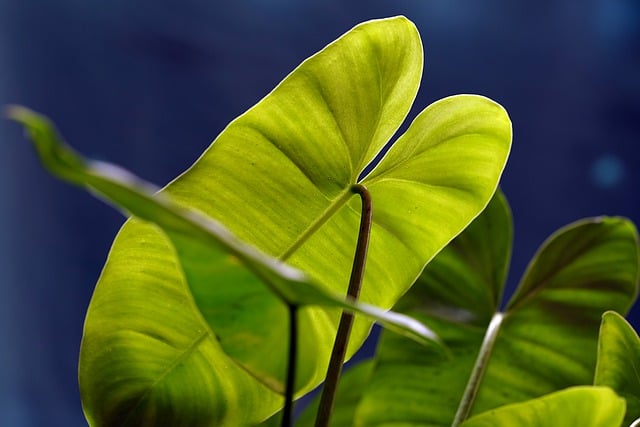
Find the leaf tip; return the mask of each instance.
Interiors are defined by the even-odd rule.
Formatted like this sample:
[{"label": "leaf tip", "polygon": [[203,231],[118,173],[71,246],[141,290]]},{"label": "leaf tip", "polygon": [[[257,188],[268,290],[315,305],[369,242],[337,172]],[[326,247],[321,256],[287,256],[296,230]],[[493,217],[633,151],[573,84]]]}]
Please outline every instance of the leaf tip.
[{"label": "leaf tip", "polygon": [[8,104],[3,107],[2,114],[7,119],[17,122],[23,126],[28,135],[32,132],[40,125],[47,124],[48,120],[43,116],[28,108],[17,104]]},{"label": "leaf tip", "polygon": [[26,108],[19,105],[9,104],[3,107],[2,114],[5,118],[16,121],[20,122],[24,122],[26,116],[30,115],[31,111]]},{"label": "leaf tip", "polygon": [[442,339],[432,330],[420,322],[416,321],[416,325],[414,327],[414,332],[413,339],[422,345],[431,347],[435,349],[437,353],[447,360],[449,360],[453,358],[451,351]]}]

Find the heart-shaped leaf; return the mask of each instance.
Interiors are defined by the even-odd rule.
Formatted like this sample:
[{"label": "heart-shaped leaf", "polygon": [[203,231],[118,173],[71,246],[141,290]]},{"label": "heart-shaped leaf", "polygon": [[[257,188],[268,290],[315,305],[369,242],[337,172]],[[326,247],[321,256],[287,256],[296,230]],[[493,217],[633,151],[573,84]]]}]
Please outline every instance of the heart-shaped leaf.
[{"label": "heart-shaped leaf", "polygon": [[[345,295],[352,266],[361,208],[359,200],[353,198],[352,187],[357,182],[369,188],[373,201],[373,222],[361,301],[389,309],[414,281],[429,260],[479,213],[494,191],[510,148],[511,126],[505,111],[491,100],[476,96],[456,96],[437,102],[422,112],[369,176],[358,178],[404,119],[417,90],[422,68],[422,50],[418,32],[408,20],[400,17],[361,24],[301,64],[275,90],[246,113],[230,123],[194,166],[164,190],[181,204],[194,208],[221,222],[235,234],[270,255],[301,269],[328,290]],[[210,293],[201,299],[197,294],[202,285],[219,279],[215,265],[184,263],[182,267],[207,322],[235,329],[238,339],[224,344],[227,352],[269,387],[281,391],[286,351],[286,329],[286,313],[264,297],[261,284],[247,280],[235,285],[238,297],[233,299]],[[299,313],[305,331],[298,377],[300,390],[309,390],[324,378],[339,316],[338,310],[310,308]],[[348,354],[359,347],[370,330],[370,322],[359,320],[355,322]],[[271,357],[265,358],[256,348],[269,349]],[[178,245],[178,252],[198,252]],[[211,293],[224,287],[207,287]]]},{"label": "heart-shaped leaf", "polygon": [[620,427],[625,411],[625,401],[614,393],[611,389],[604,387],[573,387],[568,389],[549,394],[539,398],[520,403],[507,405],[476,416],[463,423],[460,427],[547,427],[570,426],[593,427]]},{"label": "heart-shaped leaf", "polygon": [[629,425],[635,420],[640,418],[640,339],[632,327],[622,316],[610,310],[603,315],[598,346],[598,354],[595,378],[594,384],[598,386],[609,386],[627,401],[627,411],[625,417],[624,426]]},{"label": "heart-shaped leaf", "polygon": [[626,312],[636,296],[638,277],[638,246],[635,228],[628,220],[617,218],[596,218],[579,221],[560,230],[547,240],[529,266],[518,289],[503,312],[499,311],[499,302],[510,251],[511,218],[504,198],[498,193],[483,214],[475,221],[428,265],[418,282],[395,308],[428,323],[452,350],[453,358],[445,360],[404,340],[383,333],[377,356],[378,361],[371,381],[357,411],[356,424],[367,426],[392,425],[448,426],[457,425],[469,416],[507,404],[539,397],[551,392],[575,385],[592,384],[600,315],[607,310]]},{"label": "heart-shaped leaf", "polygon": [[[422,47],[416,27],[403,16],[361,24],[304,62],[262,101],[231,123],[189,170],[161,192],[182,207],[197,210],[221,223],[242,241],[250,244],[263,253],[300,270],[329,295],[344,295],[350,273],[361,209],[359,201],[352,197],[354,183],[368,187],[375,207],[362,298],[365,303],[390,308],[419,275],[425,264],[484,208],[495,189],[510,149],[511,125],[503,108],[484,97],[467,95],[447,98],[431,105],[420,114],[369,176],[360,177],[403,120],[417,91],[422,69]],[[80,371],[86,412],[105,415],[115,404],[105,409],[98,396],[110,395],[120,406],[138,411],[173,411],[171,399],[155,392],[174,374],[185,356],[197,353],[210,340],[274,392],[282,391],[288,338],[286,333],[287,313],[279,299],[261,284],[271,269],[250,272],[235,268],[235,259],[200,241],[182,238],[180,233],[167,233],[138,221],[127,222],[116,239],[87,316]],[[301,335],[297,388],[301,394],[318,384],[324,376],[341,309],[306,307],[299,311]],[[112,359],[142,361],[150,355],[149,344],[162,348],[167,341],[175,351],[153,363],[158,370],[122,379],[109,364]],[[194,324],[213,329],[217,339],[202,332],[180,336],[179,344],[157,329],[172,319],[169,313],[178,308],[189,311]],[[219,354],[210,354],[209,363],[215,363],[218,384],[205,391],[220,387],[224,400],[236,404],[247,380],[224,376]],[[165,289],[154,301],[155,310],[144,314],[146,326],[123,338],[118,320],[135,316],[158,289]],[[348,354],[354,352],[369,332],[370,321],[357,317]],[[290,286],[278,296],[290,299],[291,295],[317,288]],[[244,411],[254,419],[266,416],[261,403]],[[100,348],[113,347],[112,356],[100,356]],[[215,422],[235,424],[223,417]],[[112,346],[117,335],[120,347]],[[104,382],[107,376],[118,383]]]}]

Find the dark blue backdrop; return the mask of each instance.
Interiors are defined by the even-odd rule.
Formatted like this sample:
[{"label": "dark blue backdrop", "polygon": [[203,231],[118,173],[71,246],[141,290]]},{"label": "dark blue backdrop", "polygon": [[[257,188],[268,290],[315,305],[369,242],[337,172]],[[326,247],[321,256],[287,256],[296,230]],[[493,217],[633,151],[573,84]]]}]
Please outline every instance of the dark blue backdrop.
[{"label": "dark blue backdrop", "polygon": [[[640,180],[637,166],[640,123],[640,3],[636,0],[558,0],[554,2],[387,0],[306,0],[238,0],[226,3],[197,0],[150,1],[0,0],[0,104],[21,103],[52,116],[71,144],[88,155],[119,163],[154,182],[163,185],[191,164],[227,122],[259,100],[297,64],[360,21],[403,13],[416,23],[422,35],[426,53],[425,76],[415,107],[420,109],[436,99],[456,93],[480,93],[499,101],[510,111],[514,126],[513,152],[502,182],[515,216],[515,250],[510,282],[511,288],[542,239],[559,227],[581,217],[604,214],[624,215],[640,223],[640,204],[632,186]],[[40,167],[17,125],[0,121],[0,236],[0,426],[84,426],[76,383],[77,356],[85,309],[112,239],[124,218],[79,190],[53,180]]]}]

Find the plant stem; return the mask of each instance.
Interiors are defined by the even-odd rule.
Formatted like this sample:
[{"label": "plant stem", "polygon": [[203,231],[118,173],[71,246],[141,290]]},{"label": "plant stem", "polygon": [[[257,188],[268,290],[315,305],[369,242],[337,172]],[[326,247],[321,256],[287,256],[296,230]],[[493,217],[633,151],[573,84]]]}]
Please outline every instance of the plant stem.
[{"label": "plant stem", "polygon": [[289,313],[289,349],[285,394],[285,401],[281,425],[283,427],[288,427],[292,426],[292,416],[294,403],[295,381],[297,358],[298,325],[297,318],[298,305],[288,305]]},{"label": "plant stem", "polygon": [[483,341],[468,382],[458,408],[451,427],[458,427],[463,421],[467,419],[471,411],[477,392],[479,388],[494,345],[504,317],[503,313],[498,312],[493,316],[485,334]]},{"label": "plant stem", "polygon": [[[343,365],[354,318],[352,313],[342,312],[332,352],[322,393],[315,425],[317,427],[328,427],[333,410],[337,388]],[[360,184],[356,184],[351,187],[352,192],[360,195],[362,204],[361,219],[356,249],[347,293],[348,297],[354,300],[358,299],[364,274],[367,251],[369,242],[372,218],[372,200],[366,187]]]}]

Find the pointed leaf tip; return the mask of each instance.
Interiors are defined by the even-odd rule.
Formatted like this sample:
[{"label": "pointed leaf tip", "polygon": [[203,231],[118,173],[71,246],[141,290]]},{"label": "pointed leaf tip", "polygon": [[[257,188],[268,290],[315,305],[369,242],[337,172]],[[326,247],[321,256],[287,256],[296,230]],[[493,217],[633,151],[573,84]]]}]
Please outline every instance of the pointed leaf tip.
[{"label": "pointed leaf tip", "polygon": [[2,114],[8,119],[16,121],[23,121],[21,117],[32,111],[28,109],[19,105],[9,104],[3,107]]},{"label": "pointed leaf tip", "polygon": [[15,104],[4,105],[2,113],[7,119],[12,120],[24,126],[27,132],[33,131],[40,126],[53,127],[53,125],[47,117],[36,112],[26,107]]},{"label": "pointed leaf tip", "polygon": [[640,379],[637,374],[640,367],[640,340],[635,330],[624,317],[614,311],[608,311],[603,314],[599,337],[594,384],[598,386],[605,386],[610,387],[618,394],[627,400],[627,411],[625,415],[625,426],[633,423],[640,415]]}]

